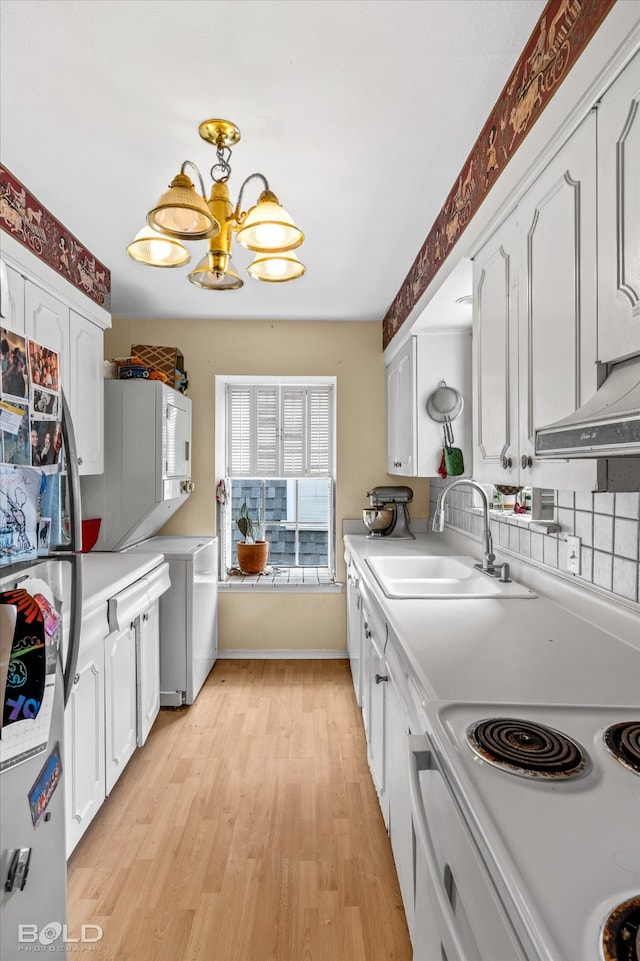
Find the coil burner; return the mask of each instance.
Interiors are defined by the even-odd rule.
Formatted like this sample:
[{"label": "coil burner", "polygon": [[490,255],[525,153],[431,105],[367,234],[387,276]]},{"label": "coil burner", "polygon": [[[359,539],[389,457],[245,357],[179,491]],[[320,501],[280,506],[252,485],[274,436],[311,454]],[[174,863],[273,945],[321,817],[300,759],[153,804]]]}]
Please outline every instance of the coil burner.
[{"label": "coil burner", "polygon": [[605,922],[602,935],[602,956],[605,961],[640,961],[640,896],[636,896],[624,902],[613,910]]},{"label": "coil burner", "polygon": [[516,718],[489,718],[474,723],[467,728],[467,739],[472,750],[484,760],[511,773],[524,777],[554,779],[575,777],[584,771],[587,763],[587,758],[578,744],[564,734],[544,725]]},{"label": "coil burner", "polygon": [[640,722],[622,722],[610,726],[604,733],[604,743],[609,752],[623,765],[636,773],[640,775]]}]

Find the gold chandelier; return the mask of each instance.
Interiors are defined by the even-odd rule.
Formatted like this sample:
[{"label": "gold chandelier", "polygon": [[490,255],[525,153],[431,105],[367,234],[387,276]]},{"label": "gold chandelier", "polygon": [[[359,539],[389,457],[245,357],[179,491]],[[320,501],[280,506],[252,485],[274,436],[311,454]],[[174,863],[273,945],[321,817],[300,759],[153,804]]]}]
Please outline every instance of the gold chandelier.
[{"label": "gold chandelier", "polygon": [[[211,169],[212,189],[207,201],[202,176],[197,166],[190,161],[184,161],[180,171],[147,216],[147,223],[127,248],[130,258],[149,266],[160,267],[178,267],[190,262],[190,253],[182,242],[207,239],[208,251],[187,278],[197,286],[211,290],[229,290],[241,288],[244,283],[234,268],[231,258],[232,234],[236,233],[238,243],[257,254],[248,268],[249,275],[255,279],[273,283],[292,280],[304,275],[305,268],[293,251],[303,243],[304,236],[270,189],[265,177],[259,173],[252,174],[242,183],[235,209],[231,203],[227,184],[231,171],[230,165],[231,147],[240,140],[240,131],[232,122],[213,118],[200,124],[199,133],[203,139],[216,146],[217,161]],[[247,211],[242,211],[242,196],[247,183],[255,178],[261,179],[264,186],[256,204]],[[200,182],[201,194],[197,193],[191,180],[184,172],[187,165],[195,170]]]}]

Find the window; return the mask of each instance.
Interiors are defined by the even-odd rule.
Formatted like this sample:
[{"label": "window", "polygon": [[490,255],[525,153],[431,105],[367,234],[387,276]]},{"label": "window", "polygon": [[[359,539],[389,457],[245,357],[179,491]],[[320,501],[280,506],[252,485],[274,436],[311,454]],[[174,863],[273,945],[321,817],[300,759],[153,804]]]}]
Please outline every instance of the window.
[{"label": "window", "polygon": [[269,541],[269,566],[283,573],[314,569],[323,572],[323,583],[333,578],[335,571],[335,378],[217,377],[216,452],[217,474],[225,479],[226,504],[219,511],[222,575],[236,565],[235,545],[242,538],[235,522],[240,507],[245,500],[252,515],[262,523],[262,535]]}]

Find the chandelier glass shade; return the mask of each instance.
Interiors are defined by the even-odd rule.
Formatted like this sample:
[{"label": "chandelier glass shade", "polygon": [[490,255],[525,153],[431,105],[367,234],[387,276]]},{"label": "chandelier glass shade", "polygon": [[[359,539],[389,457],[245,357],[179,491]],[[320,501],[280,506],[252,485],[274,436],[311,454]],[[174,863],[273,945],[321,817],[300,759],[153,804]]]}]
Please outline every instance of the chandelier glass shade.
[{"label": "chandelier glass shade", "polygon": [[163,235],[146,224],[136,235],[133,241],[127,248],[127,252],[131,258],[149,266],[173,267],[182,266],[190,261],[191,255],[187,248],[178,240],[167,235]]},{"label": "chandelier glass shade", "polygon": [[[209,290],[233,290],[244,285],[231,260],[232,237],[235,232],[239,244],[257,254],[247,271],[252,278],[268,282],[285,282],[302,276],[306,270],[292,251],[303,243],[304,235],[270,189],[265,177],[259,173],[251,174],[242,184],[235,208],[231,202],[227,184],[230,173],[230,146],[240,140],[240,131],[232,123],[222,120],[208,120],[200,125],[200,136],[216,146],[217,162],[211,169],[212,186],[209,200],[205,198],[204,182],[198,168],[190,161],[185,161],[180,171],[147,216],[147,224],[126,249],[130,257],[148,266],[165,267],[181,266],[189,261],[191,255],[181,241],[208,240],[208,250],[187,278],[195,285]],[[242,211],[242,197],[248,182],[255,178],[261,179],[264,187],[255,205],[247,211]],[[185,166],[193,167],[200,181],[201,195],[184,171]]]},{"label": "chandelier glass shade", "polygon": [[306,269],[293,251],[272,255],[258,254],[248,268],[249,275],[255,279],[273,283],[284,282],[302,276]]},{"label": "chandelier glass shade", "polygon": [[259,198],[257,205],[249,210],[237,234],[237,241],[248,249],[263,253],[278,253],[295,249],[303,242],[304,236],[294,223],[290,216],[279,203],[275,195],[270,191],[264,190]]},{"label": "chandelier glass shade", "polygon": [[231,290],[238,289],[243,286],[243,282],[235,269],[229,254],[222,251],[213,249],[209,251],[189,275],[190,282],[197,286],[207,289],[224,290]]},{"label": "chandelier glass shade", "polygon": [[168,190],[161,195],[156,206],[147,214],[147,223],[156,230],[172,237],[183,240],[193,240],[206,238],[219,231],[220,226],[211,213],[204,198],[197,194],[190,178],[181,172],[173,180]]}]

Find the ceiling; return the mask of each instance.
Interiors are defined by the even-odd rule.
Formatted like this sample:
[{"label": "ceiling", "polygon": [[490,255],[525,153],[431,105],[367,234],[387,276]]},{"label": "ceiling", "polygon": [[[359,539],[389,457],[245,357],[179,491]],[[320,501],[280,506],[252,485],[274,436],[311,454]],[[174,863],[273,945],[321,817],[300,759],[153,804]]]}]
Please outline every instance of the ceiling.
[{"label": "ceiling", "polygon": [[[544,0],[145,0],[0,0],[0,131],[3,163],[112,273],[112,311],[115,316],[148,318],[378,320],[385,315],[544,7]],[[233,261],[246,284],[234,292],[204,291],[187,282],[187,274],[205,253],[206,241],[191,243],[191,265],[171,270],[146,267],[130,260],[124,250],[186,158],[199,165],[208,191],[216,150],[198,137],[199,123],[214,116],[232,120],[243,135],[232,151],[230,189],[233,203],[244,178],[261,171],[307,238],[297,253],[308,270],[302,279],[286,284],[261,284],[245,274],[252,255],[234,243]],[[247,205],[256,202],[256,181],[244,192]]]}]

